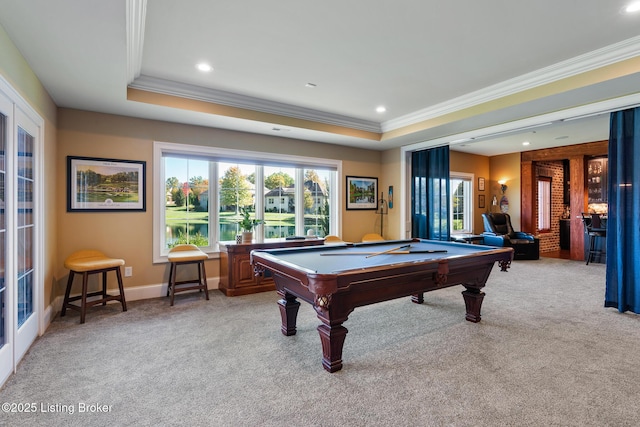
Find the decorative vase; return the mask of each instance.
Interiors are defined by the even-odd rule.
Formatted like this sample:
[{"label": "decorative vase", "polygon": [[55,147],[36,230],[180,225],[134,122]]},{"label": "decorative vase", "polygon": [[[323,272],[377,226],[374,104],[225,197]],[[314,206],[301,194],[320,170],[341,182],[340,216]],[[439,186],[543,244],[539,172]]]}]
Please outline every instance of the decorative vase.
[{"label": "decorative vase", "polygon": [[245,244],[249,244],[252,242],[253,236],[253,232],[251,231],[243,231],[242,234],[242,243]]}]

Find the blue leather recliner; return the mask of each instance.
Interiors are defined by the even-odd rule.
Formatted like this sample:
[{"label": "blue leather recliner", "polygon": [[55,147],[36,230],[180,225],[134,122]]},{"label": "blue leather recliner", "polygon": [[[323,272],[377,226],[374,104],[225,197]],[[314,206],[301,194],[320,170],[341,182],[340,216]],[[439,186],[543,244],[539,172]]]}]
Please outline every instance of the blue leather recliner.
[{"label": "blue leather recliner", "polygon": [[539,259],[539,239],[528,233],[514,231],[511,222],[509,214],[503,213],[482,213],[485,231],[482,234],[484,238],[484,244],[492,246],[503,247],[512,247],[514,250],[514,260],[535,260]]}]

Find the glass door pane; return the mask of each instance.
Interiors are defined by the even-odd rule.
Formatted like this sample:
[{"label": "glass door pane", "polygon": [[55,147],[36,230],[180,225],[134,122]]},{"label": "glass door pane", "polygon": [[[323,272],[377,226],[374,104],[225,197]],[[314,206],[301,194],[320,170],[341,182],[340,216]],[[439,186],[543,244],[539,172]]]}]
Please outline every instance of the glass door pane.
[{"label": "glass door pane", "polygon": [[9,131],[9,118],[6,114],[10,113],[12,106],[8,99],[4,98],[0,92],[0,386],[13,371],[14,367],[12,336],[12,305],[7,284],[8,283],[6,274],[7,258],[6,244],[7,240],[6,199],[6,154]]},{"label": "glass door pane", "polygon": [[18,127],[18,151],[17,186],[18,190],[17,205],[17,257],[18,267],[17,271],[18,289],[17,324],[20,328],[34,311],[33,294],[33,230],[34,226],[33,217],[33,136],[29,135],[25,130]]},{"label": "glass door pane", "polygon": [[14,331],[14,358],[17,364],[37,336],[39,324],[36,267],[36,245],[35,190],[35,155],[36,137],[39,133],[38,126],[23,113],[16,108],[14,141],[12,143],[13,150],[8,151],[13,154],[8,159],[14,167],[8,168],[7,183],[13,183],[8,187],[12,194],[10,200],[16,204],[8,215],[8,230],[13,237],[7,241],[12,242],[7,259],[11,261],[11,266],[8,286],[13,288],[12,295],[14,314],[12,320]]}]

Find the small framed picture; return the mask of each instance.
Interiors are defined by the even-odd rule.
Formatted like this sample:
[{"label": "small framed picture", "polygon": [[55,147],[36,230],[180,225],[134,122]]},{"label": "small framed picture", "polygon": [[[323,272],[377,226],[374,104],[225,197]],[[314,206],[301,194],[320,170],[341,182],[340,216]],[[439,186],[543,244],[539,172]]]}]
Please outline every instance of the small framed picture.
[{"label": "small framed picture", "polygon": [[485,178],[481,177],[479,177],[478,180],[478,190],[481,191],[485,191]]},{"label": "small framed picture", "polygon": [[478,207],[482,209],[485,208],[485,195],[479,195],[478,198]]},{"label": "small framed picture", "polygon": [[378,206],[377,192],[378,190],[378,179],[374,177],[368,177],[346,176],[347,200],[346,210],[376,210]]}]

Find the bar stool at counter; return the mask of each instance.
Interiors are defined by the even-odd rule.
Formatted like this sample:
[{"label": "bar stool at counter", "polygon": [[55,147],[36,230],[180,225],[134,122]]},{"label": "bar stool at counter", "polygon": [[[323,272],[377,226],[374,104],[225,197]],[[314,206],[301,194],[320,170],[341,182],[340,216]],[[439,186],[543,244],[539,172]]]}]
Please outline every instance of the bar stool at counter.
[{"label": "bar stool at counter", "polygon": [[601,218],[599,214],[588,214],[582,213],[582,218],[589,237],[589,248],[586,265],[587,265],[592,261],[595,256],[602,256],[602,250],[596,250],[596,238],[606,238],[606,228],[603,228]]}]

